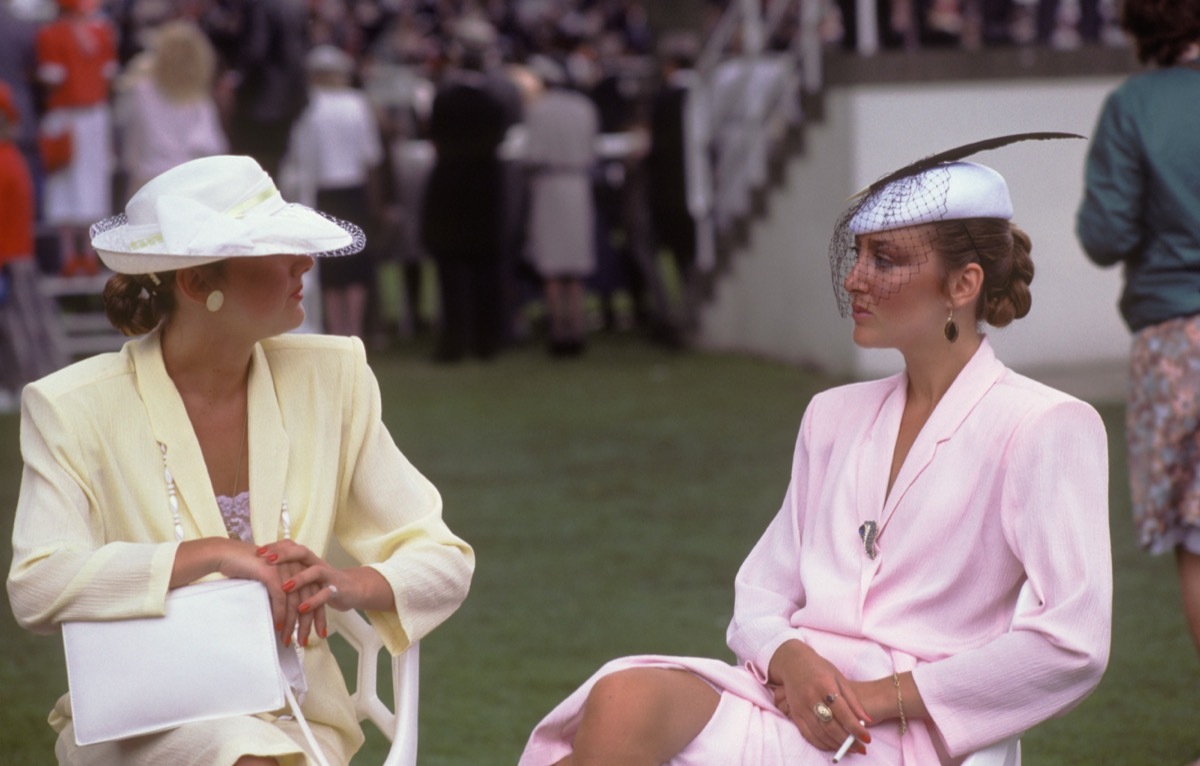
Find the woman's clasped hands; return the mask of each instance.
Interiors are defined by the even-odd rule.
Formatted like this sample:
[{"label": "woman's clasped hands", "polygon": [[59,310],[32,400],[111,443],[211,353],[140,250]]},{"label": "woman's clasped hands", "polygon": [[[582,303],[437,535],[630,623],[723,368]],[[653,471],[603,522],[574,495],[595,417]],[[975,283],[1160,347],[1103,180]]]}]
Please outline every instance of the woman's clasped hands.
[{"label": "woman's clasped hands", "polygon": [[272,567],[276,575],[276,585],[267,587],[272,591],[278,590],[281,596],[278,600],[282,609],[278,608],[274,596],[272,602],[276,629],[280,631],[286,645],[290,644],[294,628],[297,641],[303,646],[307,645],[309,636],[313,630],[323,639],[329,634],[324,611],[327,605],[346,611],[353,602],[354,583],[350,574],[332,566],[305,546],[285,539],[259,547],[255,552],[258,557]]},{"label": "woman's clasped hands", "polygon": [[[306,645],[313,629],[323,639],[328,633],[324,610],[327,604],[342,610],[358,607],[370,608],[372,604],[367,592],[369,585],[362,576],[365,568],[342,570],[332,566],[305,546],[285,539],[256,548],[251,544],[225,538],[208,538],[182,543],[181,550],[191,550],[191,545],[208,545],[217,572],[229,578],[257,580],[267,586],[274,626],[288,646],[294,636],[302,646]],[[201,569],[180,575],[181,582],[188,582],[212,569]]]},{"label": "woman's clasped hands", "polygon": [[258,580],[267,587],[275,627],[288,646],[294,637],[304,647],[313,631],[323,639],[329,634],[324,611],[327,606],[343,611],[354,609],[389,611],[394,609],[394,594],[390,584],[382,574],[371,566],[358,566],[342,569],[333,566],[304,545],[285,539],[257,547],[251,544],[225,538],[206,538],[182,543],[177,558],[177,572],[173,577],[173,587],[192,581],[215,570],[225,577]]},{"label": "woman's clasped hands", "polygon": [[859,697],[859,685],[846,679],[836,667],[803,642],[793,640],[785,643],[777,650],[770,663],[769,677],[776,707],[794,723],[807,741],[821,750],[836,751],[852,734],[857,740],[851,751],[866,754],[865,743],[871,742],[871,736],[863,722],[874,723]]}]

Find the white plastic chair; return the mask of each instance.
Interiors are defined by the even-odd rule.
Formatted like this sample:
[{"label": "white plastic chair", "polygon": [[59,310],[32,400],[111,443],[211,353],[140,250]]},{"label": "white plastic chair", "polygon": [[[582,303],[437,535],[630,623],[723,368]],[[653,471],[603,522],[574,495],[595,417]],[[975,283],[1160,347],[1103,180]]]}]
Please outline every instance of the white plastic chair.
[{"label": "white plastic chair", "polygon": [[377,678],[378,655],[384,649],[382,641],[367,620],[356,611],[326,610],[332,626],[358,653],[356,688],[351,696],[359,721],[370,719],[392,743],[383,766],[416,766],[418,737],[419,666],[419,642],[415,642],[402,654],[392,658],[393,703],[391,709],[378,697]]},{"label": "white plastic chair", "polygon": [[[1021,762],[1020,735],[1016,735],[987,747],[972,754],[963,761],[962,766],[1020,766]],[[1019,594],[1014,616],[1033,607],[1038,604],[1037,598],[1027,580]]]},{"label": "white plastic chair", "polygon": [[996,743],[972,754],[964,760],[962,766],[1020,766],[1021,761],[1020,750],[1020,739],[1018,735]]}]

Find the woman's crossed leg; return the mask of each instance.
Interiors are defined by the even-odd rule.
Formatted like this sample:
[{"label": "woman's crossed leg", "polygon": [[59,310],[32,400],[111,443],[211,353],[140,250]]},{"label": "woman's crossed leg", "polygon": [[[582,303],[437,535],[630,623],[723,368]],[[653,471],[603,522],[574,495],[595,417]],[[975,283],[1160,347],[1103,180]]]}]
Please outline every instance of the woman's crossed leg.
[{"label": "woman's crossed leg", "polygon": [[573,753],[554,766],[660,766],[684,749],[704,728],[716,710],[720,698],[718,692],[697,676],[687,671],[662,668],[633,668],[615,672],[598,679],[586,699],[579,728],[573,743]]}]

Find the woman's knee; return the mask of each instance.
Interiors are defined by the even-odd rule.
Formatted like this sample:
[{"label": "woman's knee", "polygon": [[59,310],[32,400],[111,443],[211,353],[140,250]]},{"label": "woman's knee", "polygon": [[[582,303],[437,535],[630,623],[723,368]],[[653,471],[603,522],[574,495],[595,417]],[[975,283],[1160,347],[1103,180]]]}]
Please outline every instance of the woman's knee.
[{"label": "woman's knee", "polygon": [[642,720],[653,717],[657,710],[667,703],[672,695],[674,677],[679,671],[654,668],[631,668],[606,675],[597,680],[588,694],[585,711],[594,717],[607,717],[612,716]]},{"label": "woman's knee", "polygon": [[598,679],[589,693],[585,706],[580,734],[586,737],[608,742],[622,740],[650,744],[652,750],[673,752],[685,746],[704,728],[717,706],[719,695],[712,687],[695,675],[686,671],[662,668],[632,668],[615,672]]}]

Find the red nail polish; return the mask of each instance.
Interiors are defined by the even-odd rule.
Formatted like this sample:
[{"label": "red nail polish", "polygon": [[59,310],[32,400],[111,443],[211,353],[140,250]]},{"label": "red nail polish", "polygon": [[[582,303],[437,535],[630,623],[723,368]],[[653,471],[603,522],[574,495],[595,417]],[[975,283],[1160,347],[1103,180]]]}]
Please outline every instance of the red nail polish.
[{"label": "red nail polish", "polygon": [[327,637],[327,630],[324,626],[318,630],[319,636],[323,639]]},{"label": "red nail polish", "polygon": [[295,588],[295,584],[294,580],[289,580],[282,585],[282,590],[285,592],[289,592]]},{"label": "red nail polish", "polygon": [[311,608],[309,604],[305,603],[300,605],[299,610],[301,614],[307,613]]},{"label": "red nail polish", "polygon": [[275,623],[275,629],[277,632],[281,632],[283,628],[283,624],[282,621]]},{"label": "red nail polish", "polygon": [[309,638],[305,637],[300,640],[301,647],[307,647],[308,645],[308,639]]},{"label": "red nail polish", "polygon": [[267,550],[267,546],[262,546],[257,549],[256,554],[260,555],[264,554]]},{"label": "red nail polish", "polygon": [[290,633],[289,633],[285,635],[284,640],[284,645],[285,647],[290,646],[291,639],[292,637]]},{"label": "red nail polish", "polygon": [[268,556],[267,555],[267,560],[272,563],[276,562],[278,559],[278,555],[276,554],[272,554]]}]

